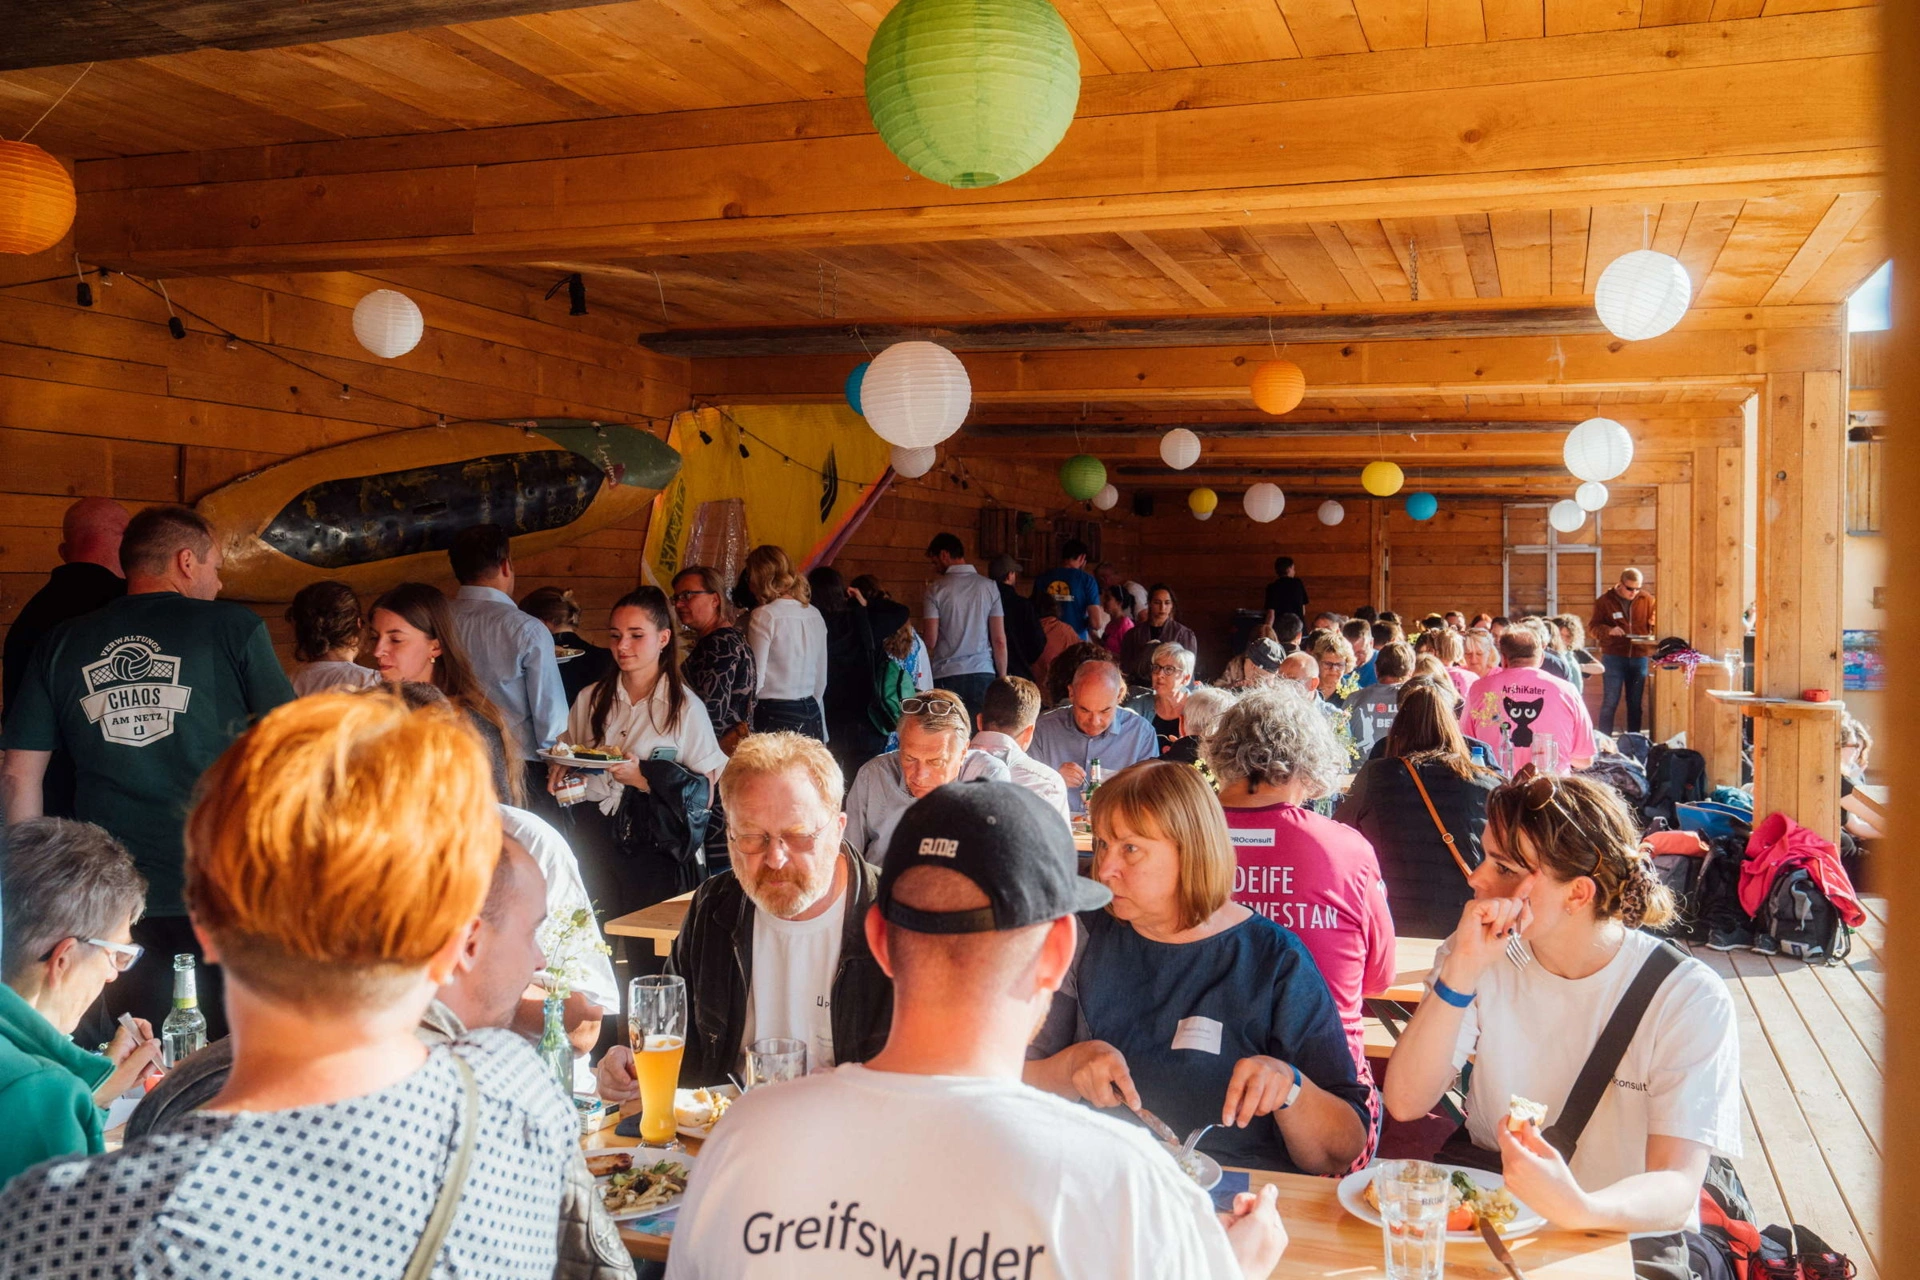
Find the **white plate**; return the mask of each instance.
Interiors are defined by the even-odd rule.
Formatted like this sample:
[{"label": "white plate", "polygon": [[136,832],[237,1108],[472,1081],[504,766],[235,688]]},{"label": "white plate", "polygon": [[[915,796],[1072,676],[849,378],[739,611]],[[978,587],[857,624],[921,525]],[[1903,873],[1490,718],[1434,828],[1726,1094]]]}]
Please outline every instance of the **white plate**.
[{"label": "white plate", "polygon": [[[604,1147],[588,1149],[582,1155],[631,1154],[637,1164],[651,1164],[663,1159],[672,1161],[685,1167],[690,1177],[696,1165],[698,1158],[685,1152],[660,1153],[640,1147]],[[677,1208],[684,1198],[684,1193],[643,1209],[630,1210],[609,1214],[613,1221],[618,1222],[656,1216]],[[595,1177],[596,1185],[605,1185],[609,1176]]]},{"label": "white plate", "polygon": [[605,771],[625,761],[594,760],[582,759],[571,756],[562,756],[543,751],[539,754],[542,761],[585,772]]},{"label": "white plate", "polygon": [[[683,1123],[677,1123],[677,1131],[683,1136],[704,1139],[708,1137],[714,1127],[713,1122],[703,1126],[695,1126]],[[691,1099],[694,1089],[677,1088],[675,1092],[676,1117],[682,1108],[692,1105]],[[708,1087],[707,1092],[715,1094],[720,1094],[737,1101],[740,1095],[738,1090],[732,1083]]]},{"label": "white plate", "polygon": [[577,648],[557,647],[555,651],[557,663],[564,663],[575,659],[585,654],[586,650]]},{"label": "white plate", "polygon": [[[1377,1163],[1345,1176],[1338,1185],[1338,1197],[1342,1205],[1349,1213],[1375,1227],[1382,1226],[1380,1215],[1367,1204],[1364,1194],[1378,1167]],[[1503,1239],[1513,1239],[1529,1234],[1546,1226],[1546,1220],[1523,1203],[1518,1203],[1518,1214],[1514,1221],[1499,1232]],[[1501,1175],[1485,1171],[1440,1164],[1442,1170],[1464,1172],[1480,1187],[1491,1190],[1504,1186]],[[1465,1242],[1483,1242],[1477,1226],[1473,1231],[1447,1233],[1450,1240]]]},{"label": "white plate", "polygon": [[[1191,1175],[1201,1190],[1210,1192],[1223,1179],[1224,1171],[1221,1165],[1212,1157],[1206,1153],[1196,1149],[1192,1154],[1199,1163],[1199,1172],[1197,1176]],[[1172,1156],[1177,1156],[1179,1145],[1161,1142],[1160,1145]]]}]

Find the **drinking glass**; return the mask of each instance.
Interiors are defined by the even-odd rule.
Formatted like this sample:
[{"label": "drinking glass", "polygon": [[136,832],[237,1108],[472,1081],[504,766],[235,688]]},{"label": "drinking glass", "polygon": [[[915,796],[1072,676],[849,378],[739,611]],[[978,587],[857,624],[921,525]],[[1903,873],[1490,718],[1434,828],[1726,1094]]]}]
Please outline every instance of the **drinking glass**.
[{"label": "drinking glass", "polygon": [[807,1047],[805,1042],[797,1039],[770,1038],[754,1041],[748,1049],[746,1068],[746,1088],[750,1090],[765,1085],[798,1079],[807,1074]]},{"label": "drinking glass", "polygon": [[1386,1270],[1389,1280],[1440,1280],[1443,1271],[1449,1196],[1449,1173],[1444,1169],[1423,1160],[1381,1161],[1376,1168],[1374,1184],[1380,1201]]},{"label": "drinking glass", "polygon": [[675,1096],[684,1049],[687,1020],[687,995],[684,979],[670,974],[636,977],[629,984],[629,1032],[642,1105],[640,1133],[643,1144],[678,1149]]},{"label": "drinking glass", "polygon": [[1536,733],[1533,758],[1538,763],[1543,771],[1550,774],[1560,773],[1559,765],[1560,761],[1559,745],[1554,735],[1550,733]]},{"label": "drinking glass", "polygon": [[1740,650],[1726,650],[1723,655],[1723,664],[1728,673],[1728,689],[1737,691],[1743,688],[1743,656]]}]

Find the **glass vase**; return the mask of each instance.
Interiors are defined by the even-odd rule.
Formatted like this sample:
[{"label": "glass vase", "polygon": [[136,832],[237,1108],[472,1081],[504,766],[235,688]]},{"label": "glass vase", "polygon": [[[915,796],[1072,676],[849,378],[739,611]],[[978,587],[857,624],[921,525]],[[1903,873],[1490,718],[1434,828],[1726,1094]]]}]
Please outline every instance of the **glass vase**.
[{"label": "glass vase", "polygon": [[567,1036],[563,1018],[564,998],[550,993],[543,1002],[543,1029],[538,1048],[542,1058],[547,1064],[564,1096],[571,1098],[573,1093],[573,1047]]}]

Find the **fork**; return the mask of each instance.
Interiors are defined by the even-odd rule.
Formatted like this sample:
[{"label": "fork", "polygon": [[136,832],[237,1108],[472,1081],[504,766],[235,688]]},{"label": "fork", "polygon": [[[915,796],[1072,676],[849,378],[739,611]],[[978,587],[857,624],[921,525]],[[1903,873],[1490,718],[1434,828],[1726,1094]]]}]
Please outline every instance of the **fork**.
[{"label": "fork", "polygon": [[1517,927],[1508,931],[1504,946],[1505,957],[1517,968],[1523,970],[1533,961],[1530,949],[1524,942]]},{"label": "fork", "polygon": [[1213,1124],[1208,1124],[1197,1128],[1190,1132],[1182,1145],[1179,1158],[1183,1161],[1194,1153],[1198,1142],[1204,1135],[1217,1126]]}]

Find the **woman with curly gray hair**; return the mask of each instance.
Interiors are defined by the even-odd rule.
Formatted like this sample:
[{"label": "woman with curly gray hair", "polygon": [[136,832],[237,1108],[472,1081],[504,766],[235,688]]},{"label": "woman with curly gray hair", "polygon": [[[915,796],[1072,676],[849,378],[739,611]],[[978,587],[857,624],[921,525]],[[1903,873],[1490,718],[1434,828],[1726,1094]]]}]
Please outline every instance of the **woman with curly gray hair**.
[{"label": "woman with curly gray hair", "polygon": [[1298,686],[1290,683],[1250,692],[1226,710],[1202,744],[1202,756],[1221,783],[1220,797],[1232,835],[1236,862],[1234,899],[1300,935],[1329,985],[1358,1068],[1365,1072],[1363,995],[1384,990],[1395,977],[1395,933],[1375,852],[1363,835],[1305,807],[1309,801],[1328,795],[1343,782],[1348,758],[1322,712]]}]

